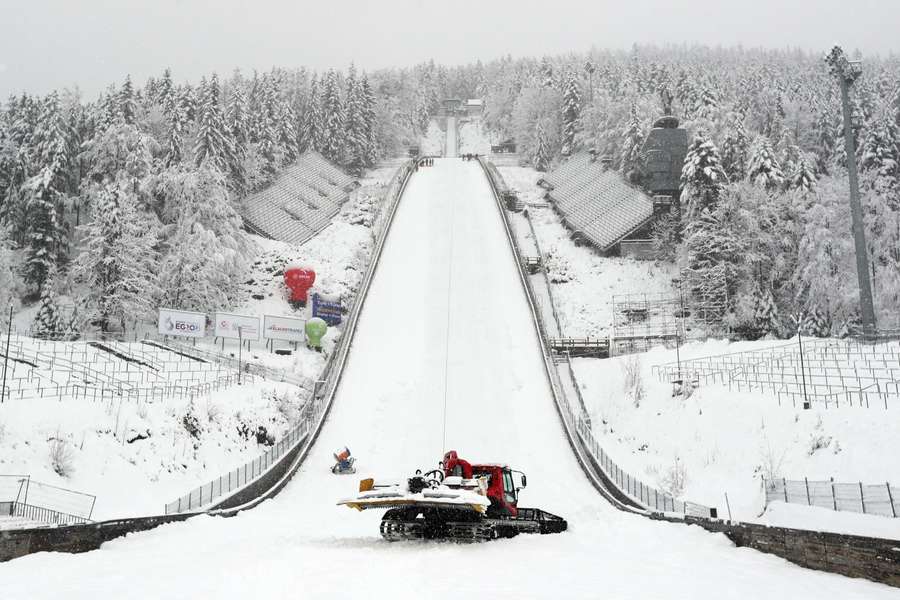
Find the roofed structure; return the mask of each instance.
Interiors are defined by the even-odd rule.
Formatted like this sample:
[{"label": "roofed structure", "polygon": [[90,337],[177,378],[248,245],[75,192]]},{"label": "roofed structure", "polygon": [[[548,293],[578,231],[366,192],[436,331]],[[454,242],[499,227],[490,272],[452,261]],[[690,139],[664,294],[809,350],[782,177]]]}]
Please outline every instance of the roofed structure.
[{"label": "roofed structure", "polygon": [[293,244],[303,244],[327,226],[338,213],[342,204],[348,199],[350,192],[358,185],[356,181],[316,152],[308,151],[299,157],[295,163],[283,169],[274,183],[267,188],[246,198],[243,203],[243,215],[245,227],[252,232],[274,239]]},{"label": "roofed structure", "polygon": [[654,194],[669,195],[676,199],[680,194],[681,185],[680,181],[682,169],[689,145],[687,130],[679,127],[679,120],[673,116],[664,116],[655,122],[645,141],[641,150],[643,162],[644,179],[643,184],[648,191]]},{"label": "roofed structure", "polygon": [[610,252],[625,238],[646,226],[654,217],[654,200],[641,190],[629,184],[618,171],[608,169],[602,162],[589,153],[580,153],[573,156],[537,183],[548,190],[546,196],[563,218],[564,224],[573,230],[573,237],[584,239],[602,252]]}]

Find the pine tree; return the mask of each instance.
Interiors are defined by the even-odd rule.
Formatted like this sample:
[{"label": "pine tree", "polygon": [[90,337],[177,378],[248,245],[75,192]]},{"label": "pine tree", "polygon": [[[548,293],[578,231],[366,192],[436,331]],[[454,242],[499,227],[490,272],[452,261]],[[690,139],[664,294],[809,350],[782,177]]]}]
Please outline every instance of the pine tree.
[{"label": "pine tree", "polygon": [[130,77],[128,74],[118,95],[119,109],[118,113],[127,125],[135,122],[137,110],[135,94]]},{"label": "pine tree", "polygon": [[806,316],[804,323],[804,333],[820,338],[829,336],[831,327],[826,313],[817,305],[812,308]]},{"label": "pine tree", "polygon": [[127,318],[150,317],[159,295],[157,280],[158,258],[155,250],[156,238],[152,229],[138,213],[136,199],[129,188],[123,190],[112,184],[99,191],[94,213],[95,220],[83,228],[86,246],[75,262],[74,273],[76,281],[84,285],[87,292],[85,299],[91,321],[99,322],[102,331],[108,331],[111,322],[118,322],[124,330]]},{"label": "pine tree", "polygon": [[41,288],[40,307],[32,323],[32,332],[34,336],[39,338],[58,339],[62,333],[64,326],[54,289],[54,272],[50,272]]},{"label": "pine tree", "polygon": [[823,108],[818,114],[814,125],[814,129],[816,133],[815,149],[816,153],[816,171],[823,174],[828,174],[837,143],[835,136],[835,127],[829,113]]},{"label": "pine tree", "polygon": [[545,138],[545,134],[542,126],[539,121],[536,126],[536,131],[535,135],[536,141],[536,147],[533,158],[533,166],[537,171],[546,172],[549,167],[549,154]]},{"label": "pine tree", "polygon": [[324,124],[322,116],[322,101],[319,83],[315,74],[312,78],[304,116],[301,136],[303,141],[302,151],[313,150],[321,153],[323,146]]},{"label": "pine tree", "polygon": [[373,167],[376,162],[378,154],[376,100],[366,75],[363,75],[362,84],[362,94],[363,116],[365,128],[365,166],[369,167]]},{"label": "pine tree", "polygon": [[641,152],[644,141],[644,136],[641,124],[637,114],[636,105],[632,103],[630,120],[622,135],[621,168],[622,173],[626,175],[633,172],[639,172],[641,169]]},{"label": "pine tree", "polygon": [[249,142],[248,107],[246,98],[240,87],[236,85],[232,89],[225,113],[225,123],[229,134],[235,145],[236,149],[244,150]]},{"label": "pine tree", "polygon": [[175,87],[172,78],[171,70],[166,68],[156,90],[155,102],[159,105],[163,107],[164,112],[168,112],[169,108],[173,106],[175,102]]},{"label": "pine tree", "polygon": [[58,96],[53,92],[45,102],[34,135],[39,172],[22,186],[27,196],[26,208],[28,217],[26,233],[26,261],[23,273],[26,283],[34,289],[42,289],[47,279],[55,269],[64,251],[63,243],[65,230],[60,212],[67,199],[71,165],[69,142],[70,131],[63,115],[60,110]]},{"label": "pine tree", "polygon": [[164,162],[165,166],[168,167],[181,163],[184,158],[184,138],[186,123],[186,108],[184,104],[185,100],[184,95],[180,92],[173,91],[163,109],[167,117],[169,125]]},{"label": "pine tree", "polygon": [[747,175],[750,181],[770,191],[780,188],[784,183],[784,175],[769,139],[764,136],[760,136],[753,149],[748,166]]},{"label": "pine tree", "polygon": [[686,215],[689,221],[697,216],[705,209],[713,210],[724,186],[727,182],[727,177],[723,170],[718,150],[712,140],[708,139],[703,131],[698,131],[695,135],[688,150],[682,171],[681,180],[683,189],[682,196],[682,204],[686,204]]},{"label": "pine tree", "polygon": [[567,74],[563,99],[562,116],[563,130],[563,143],[561,152],[564,156],[572,153],[574,149],[575,136],[578,130],[581,111],[581,100],[578,82],[575,74],[571,72]]},{"label": "pine tree", "polygon": [[351,172],[359,177],[366,165],[366,153],[367,139],[365,110],[361,87],[356,78],[355,68],[351,65],[346,84],[346,133],[348,166]]},{"label": "pine tree", "polygon": [[292,108],[287,103],[282,101],[278,105],[279,114],[276,121],[278,125],[278,142],[284,163],[293,163],[296,159],[298,155],[297,140],[297,135],[295,126],[296,118]]},{"label": "pine tree", "polygon": [[736,114],[732,119],[722,147],[722,165],[730,180],[734,181],[743,178],[747,168],[749,148],[749,139],[747,135],[742,114]]},{"label": "pine tree", "polygon": [[340,96],[337,74],[331,69],[326,76],[324,89],[322,97],[323,102],[324,134],[322,153],[326,158],[336,163],[342,163],[345,150],[345,119],[343,102]]},{"label": "pine tree", "polygon": [[242,166],[235,152],[233,142],[224,124],[220,100],[220,90],[217,76],[213,74],[208,82],[201,83],[201,102],[198,114],[198,130],[196,143],[194,149],[194,166],[199,166],[203,163],[207,163],[223,173],[230,175],[232,184],[241,190],[243,183]]},{"label": "pine tree", "polygon": [[796,165],[796,169],[789,181],[789,189],[800,190],[804,192],[814,192],[816,185],[816,176],[812,166],[812,161],[804,155],[802,155]]},{"label": "pine tree", "polygon": [[163,303],[171,307],[195,310],[212,310],[232,305],[237,301],[241,285],[246,279],[248,249],[242,230],[242,220],[230,199],[224,176],[207,163],[193,170],[171,169],[159,174],[154,186],[154,195],[163,199],[164,224],[171,226],[172,233],[165,242],[168,250],[159,269]]},{"label": "pine tree", "polygon": [[776,334],[779,332],[778,311],[771,289],[767,286],[766,287],[757,289],[755,296],[756,304],[754,317],[757,327],[770,334]]}]

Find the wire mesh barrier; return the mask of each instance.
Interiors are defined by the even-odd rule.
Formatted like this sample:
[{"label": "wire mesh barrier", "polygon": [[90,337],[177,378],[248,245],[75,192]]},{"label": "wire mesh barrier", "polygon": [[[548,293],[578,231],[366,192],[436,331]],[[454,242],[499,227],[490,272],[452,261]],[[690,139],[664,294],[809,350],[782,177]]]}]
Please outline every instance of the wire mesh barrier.
[{"label": "wire mesh barrier", "polygon": [[[565,364],[565,369],[560,373],[560,362],[556,361],[548,371],[551,385],[560,407],[560,413],[567,424],[575,433],[582,449],[589,454],[613,485],[640,506],[664,512],[675,512],[692,516],[717,517],[717,509],[690,502],[680,501],[633,476],[622,469],[608,457],[595,438],[581,392],[567,356],[561,362]],[[550,343],[541,311],[537,309],[535,290],[529,276],[523,272],[522,280],[534,308],[533,316],[537,324],[543,347],[549,348]],[[517,262],[521,263],[522,252],[505,211],[500,207],[502,215]],[[496,196],[496,183],[493,178],[494,170],[487,167],[488,162],[479,156],[479,161],[483,166]]]},{"label": "wire mesh barrier", "polygon": [[662,380],[671,380],[679,375],[687,377],[700,383],[725,385],[732,391],[765,393],[776,397],[780,405],[788,403],[792,406],[815,402],[827,408],[856,407],[868,408],[877,407],[887,409],[900,398],[900,343],[890,342],[875,344],[850,339],[846,340],[804,340],[802,355],[798,344],[791,343],[755,350],[682,360],[680,363],[667,363],[653,366],[653,372]]},{"label": "wire mesh barrier", "polygon": [[167,503],[165,507],[165,515],[196,510],[214,503],[217,499],[243,488],[263,474],[283,456],[297,444],[306,439],[310,425],[309,420],[304,419],[284,436],[268,450],[258,457],[195,489],[171,502]]},{"label": "wire mesh barrier", "polygon": [[[366,293],[373,277],[376,265],[387,234],[387,226],[401,196],[405,182],[411,171],[411,163],[407,162],[399,169],[388,188],[388,204],[380,213],[373,226],[376,237],[375,249],[370,257],[360,290],[351,302],[345,327],[326,363],[320,381],[316,382],[302,410],[299,421],[275,444],[261,455],[250,461],[166,504],[165,511],[166,515],[207,509],[251,484],[265,474],[284,457],[295,449],[315,436],[315,429],[323,420],[339,380],[349,350],[352,333],[355,329]],[[303,382],[307,380],[279,372],[283,381]],[[215,360],[228,358],[223,356],[209,356]],[[261,372],[267,372],[264,367],[259,367]]]},{"label": "wire mesh barrier", "polygon": [[878,515],[896,518],[900,513],[900,487],[893,486],[887,482],[883,484],[839,483],[832,480],[788,480],[780,477],[779,479],[764,480],[765,498],[766,506],[774,501],[820,507],[837,511],[845,511]]},{"label": "wire mesh barrier", "polygon": [[84,493],[36,481],[27,475],[0,475],[0,500],[8,509],[8,516],[44,523],[69,524],[90,522],[96,499],[94,495]]}]

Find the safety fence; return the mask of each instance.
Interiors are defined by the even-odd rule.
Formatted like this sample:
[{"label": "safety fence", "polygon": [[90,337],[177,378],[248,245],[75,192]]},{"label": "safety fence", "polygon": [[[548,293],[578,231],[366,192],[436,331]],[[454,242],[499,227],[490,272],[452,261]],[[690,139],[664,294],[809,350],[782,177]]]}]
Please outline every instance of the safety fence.
[{"label": "safety fence", "polygon": [[825,408],[889,408],[900,399],[900,344],[890,341],[875,344],[852,339],[842,340],[805,340],[803,344],[791,343],[755,350],[694,358],[654,366],[653,370],[661,380],[671,380],[676,377],[701,383],[727,386],[730,391],[763,393],[775,396],[780,406],[788,403],[792,406],[817,404]]},{"label": "safety fence", "polygon": [[29,475],[0,475],[0,516],[9,516],[33,522],[60,524],[70,524],[90,522],[96,500],[94,495],[88,494],[33,480]]},{"label": "safety fence", "polygon": [[765,498],[766,506],[774,501],[820,507],[837,511],[845,511],[877,515],[896,518],[900,513],[900,488],[887,483],[882,484],[844,483],[835,482],[832,478],[828,480],[790,480],[780,478],[764,480]]},{"label": "safety fence", "polygon": [[310,425],[309,420],[304,418],[297,425],[293,427],[276,443],[261,455],[207,483],[198,487],[173,501],[165,504],[165,515],[197,510],[213,503],[218,499],[228,495],[242,488],[262,475],[283,456],[299,443],[306,439]]},{"label": "safety fence", "polygon": [[[349,351],[350,343],[359,315],[388,231],[387,227],[400,199],[407,178],[411,171],[411,163],[407,162],[401,167],[389,185],[387,195],[388,201],[373,225],[376,241],[359,293],[352,299],[344,329],[326,363],[320,380],[315,383],[304,405],[298,422],[280,440],[258,457],[198,487],[165,505],[165,515],[215,508],[225,498],[235,496],[239,491],[260,478],[302,443],[311,443],[330,406],[330,401],[337,387]],[[303,384],[306,380],[290,376],[284,372],[270,373],[265,367],[254,365],[247,368],[269,376],[279,375],[283,381]],[[206,352],[202,356],[219,361],[229,361],[229,357]],[[195,352],[196,348],[192,347],[184,351]]]},{"label": "safety fence", "polygon": [[[561,374],[559,364],[555,363],[547,370],[557,399],[561,414],[567,425],[576,435],[576,439],[583,450],[589,454],[595,466],[601,470],[609,482],[615,486],[619,502],[625,495],[635,507],[699,516],[716,517],[716,509],[693,503],[680,501],[633,476],[622,469],[604,452],[594,436],[590,421],[579,386],[570,363],[567,359]],[[506,212],[498,200],[498,206],[507,229],[517,262],[521,263],[522,252]],[[544,348],[549,348],[549,340],[541,311],[536,309],[534,315]],[[495,178],[496,169],[492,170],[487,166],[488,162],[478,157],[496,196],[497,184]],[[530,276],[523,272],[522,280],[533,303],[537,297]]]}]

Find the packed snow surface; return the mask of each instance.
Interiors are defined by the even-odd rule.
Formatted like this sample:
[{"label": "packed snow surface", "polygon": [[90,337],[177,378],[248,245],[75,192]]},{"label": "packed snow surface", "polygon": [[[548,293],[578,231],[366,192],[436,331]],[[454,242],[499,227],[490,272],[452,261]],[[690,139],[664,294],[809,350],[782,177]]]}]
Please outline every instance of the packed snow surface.
[{"label": "packed snow surface", "polygon": [[[781,559],[734,546],[723,536],[676,524],[662,524],[613,510],[587,482],[564,436],[545,378],[533,328],[493,199],[477,163],[444,158],[414,175],[401,205],[362,315],[350,358],[329,419],[299,473],[278,497],[232,519],[201,517],[116,540],[97,551],[79,555],[37,554],[0,565],[3,599],[128,597],[133,598],[515,598],[795,598],[896,598],[897,590],[869,582],[801,569]],[[334,503],[355,493],[360,477],[404,478],[416,468],[435,467],[444,450],[453,448],[472,462],[504,462],[527,473],[529,486],[521,494],[521,505],[542,508],[567,518],[570,531],[548,536],[526,535],[484,544],[388,543],[378,533],[380,510],[357,513]],[[353,451],[359,471],[356,477],[331,475],[332,450],[346,444]]]}]

